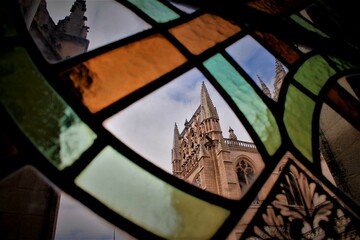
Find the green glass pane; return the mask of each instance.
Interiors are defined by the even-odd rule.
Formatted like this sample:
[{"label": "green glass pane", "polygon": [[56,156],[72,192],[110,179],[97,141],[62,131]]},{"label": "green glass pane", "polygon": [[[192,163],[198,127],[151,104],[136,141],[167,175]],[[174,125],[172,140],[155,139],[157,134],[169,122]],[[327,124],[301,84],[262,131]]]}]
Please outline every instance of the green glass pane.
[{"label": "green glass pane", "polygon": [[329,38],[329,36],[328,36],[320,30],[318,29],[314,26],[299,16],[294,14],[289,17],[296,22],[298,24],[309,31],[316,33],[323,37]]},{"label": "green glass pane", "polygon": [[160,2],[156,0],[127,0],[136,6],[154,20],[159,23],[163,23],[179,18],[179,15]]},{"label": "green glass pane", "polygon": [[11,8],[7,5],[10,5],[11,0],[6,0],[0,4],[2,5],[0,8],[0,37],[12,37],[17,35],[13,20],[12,19],[12,12],[8,10]]},{"label": "green glass pane", "polygon": [[81,174],[76,179],[76,184],[95,197],[104,204],[129,220],[162,237],[169,239],[209,239],[217,230],[228,216],[229,211],[196,198],[177,189],[157,178],[136,165],[110,147],[108,146],[103,150]]},{"label": "green glass pane", "polygon": [[274,154],[281,144],[281,136],[275,119],[273,115],[266,105],[243,77],[226,61],[221,54],[218,54],[204,62],[204,65],[210,72],[224,89],[225,89],[253,127],[263,143],[267,151],[270,155]]},{"label": "green glass pane", "polygon": [[342,71],[344,71],[350,69],[355,69],[359,67],[357,65],[347,61],[340,58],[339,58],[332,56],[327,56],[336,66],[336,67]]},{"label": "green glass pane", "polygon": [[310,91],[316,95],[318,94],[328,79],[336,73],[334,69],[330,67],[328,63],[319,54],[310,58],[305,62],[303,63],[294,76],[294,79],[300,83]]},{"label": "green glass pane", "polygon": [[96,136],[79,118],[73,111],[55,92],[45,81],[41,74],[38,71],[23,48],[15,48],[1,54],[0,61],[0,98],[2,103],[23,132],[44,155],[47,159],[59,169],[61,169],[72,164],[83,152],[91,146]]},{"label": "green glass pane", "polygon": [[284,117],[284,121],[288,134],[296,148],[308,159],[313,163],[312,150],[312,120],[313,112],[315,107],[315,103],[307,96],[295,87],[292,85],[290,85],[286,96],[285,108]]}]

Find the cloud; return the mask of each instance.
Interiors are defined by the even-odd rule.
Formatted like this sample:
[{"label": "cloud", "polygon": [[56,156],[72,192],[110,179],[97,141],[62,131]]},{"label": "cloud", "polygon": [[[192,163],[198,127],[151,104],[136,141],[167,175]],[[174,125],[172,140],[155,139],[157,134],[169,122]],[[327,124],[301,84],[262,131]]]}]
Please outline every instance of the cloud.
[{"label": "cloud", "polygon": [[192,69],[163,87],[157,90],[105,121],[104,126],[115,136],[139,154],[168,172],[172,172],[171,161],[171,151],[173,140],[174,124],[177,123],[180,132],[183,130],[185,119],[190,119],[200,104],[201,83],[204,81],[207,87],[208,91],[219,114],[221,126],[224,133],[224,137],[227,137],[227,132],[229,125],[233,128],[239,139],[247,141],[252,141],[236,116],[219,94],[201,73],[196,69]]}]

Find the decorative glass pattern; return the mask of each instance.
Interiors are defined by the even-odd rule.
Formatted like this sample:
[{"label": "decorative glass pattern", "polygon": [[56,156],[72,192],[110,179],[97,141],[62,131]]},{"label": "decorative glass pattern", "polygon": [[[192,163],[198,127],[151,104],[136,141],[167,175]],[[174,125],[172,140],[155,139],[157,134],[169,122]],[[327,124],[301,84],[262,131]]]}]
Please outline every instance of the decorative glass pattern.
[{"label": "decorative glass pattern", "polygon": [[[349,2],[321,1],[270,0],[230,1],[221,4],[216,1],[140,1],[136,0],[98,1],[72,0],[69,15],[56,24],[51,19],[46,0],[30,1],[6,1],[0,13],[0,101],[1,125],[0,185],[8,187],[9,193],[0,198],[1,206],[10,206],[27,216],[20,220],[31,226],[25,230],[44,234],[34,239],[45,239],[54,222],[28,218],[25,203],[30,203],[52,214],[58,211],[56,201],[39,204],[39,199],[22,197],[16,202],[7,197],[14,188],[23,190],[33,187],[26,184],[12,185],[7,182],[11,174],[28,165],[37,169],[60,188],[111,223],[138,239],[177,238],[191,239],[302,238],[359,238],[359,192],[351,186],[357,186],[359,157],[356,137],[359,129],[359,91],[358,82],[360,51],[357,8]],[[106,124],[116,115],[142,103],[148,97],[167,84],[177,83],[179,77],[196,71],[195,80],[189,81],[194,88],[198,80],[204,78],[202,99],[208,99],[204,85],[213,86],[243,125],[254,143],[238,140],[239,134],[229,126],[229,138],[223,137],[219,127],[218,109],[208,100],[199,107],[210,111],[199,113],[203,125],[196,128],[196,118],[185,121],[184,134],[180,133],[176,124],[170,134],[174,136],[173,147],[167,151],[173,168],[172,174],[162,169],[126,143],[121,132],[118,137]],[[259,88],[243,62],[237,61],[229,49],[250,35],[288,71],[274,101],[265,96],[272,94],[265,87]],[[0,222],[6,233],[13,234],[19,222],[5,209],[0,207]],[[254,180],[249,172],[237,178],[236,165],[242,159],[246,159],[253,168]],[[100,25],[100,19],[107,19],[101,30],[125,34],[113,36],[95,33],[87,24],[91,22]],[[231,190],[240,188],[239,179],[246,182],[246,175],[254,183],[240,194],[230,194]],[[189,170],[200,159],[194,157],[197,150],[204,163],[194,175]],[[104,41],[92,51],[87,51],[97,37]],[[96,8],[97,17],[90,13],[92,6],[103,3],[104,11]],[[189,91],[171,96],[178,100],[184,100]],[[168,118],[168,112],[152,113],[158,118]],[[242,157],[244,148],[254,150],[247,158]],[[43,188],[39,196],[51,194],[51,188]],[[200,151],[196,141],[198,135],[204,142]],[[120,16],[133,19],[118,23]],[[330,123],[324,121],[325,116],[331,116]],[[181,181],[180,176],[187,177],[188,182]],[[25,178],[33,176],[27,170]],[[43,47],[52,42],[52,48]],[[205,133],[203,129],[214,129]]]},{"label": "decorative glass pattern", "polygon": [[359,223],[359,216],[355,213],[348,210],[345,203],[340,200],[333,197],[333,192],[319,182],[313,175],[302,169],[293,162],[290,161],[286,169],[283,170],[276,185],[274,186],[269,198],[263,204],[257,213],[247,230],[243,235],[244,239],[295,239],[299,238],[310,239],[356,239],[360,237],[357,227]]}]

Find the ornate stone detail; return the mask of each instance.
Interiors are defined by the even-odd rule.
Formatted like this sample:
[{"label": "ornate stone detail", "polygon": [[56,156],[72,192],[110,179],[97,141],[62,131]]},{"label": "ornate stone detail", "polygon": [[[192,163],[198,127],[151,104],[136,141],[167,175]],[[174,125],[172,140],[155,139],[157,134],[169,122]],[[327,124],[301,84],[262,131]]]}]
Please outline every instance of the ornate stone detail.
[{"label": "ornate stone detail", "polygon": [[359,230],[355,227],[359,225],[359,218],[355,216],[347,209],[345,204],[340,200],[317,179],[290,161],[281,174],[277,183],[249,225],[243,236],[246,239],[360,239]]}]

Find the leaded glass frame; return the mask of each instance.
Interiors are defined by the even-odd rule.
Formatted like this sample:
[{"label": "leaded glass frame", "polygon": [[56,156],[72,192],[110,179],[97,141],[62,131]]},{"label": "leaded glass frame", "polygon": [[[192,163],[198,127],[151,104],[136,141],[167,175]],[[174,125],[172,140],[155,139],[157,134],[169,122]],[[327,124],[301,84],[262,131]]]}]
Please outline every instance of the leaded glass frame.
[{"label": "leaded glass frame", "polygon": [[[25,25],[19,3],[8,0],[1,4],[10,10],[2,15],[1,50],[1,129],[6,152],[1,159],[0,177],[5,178],[17,170],[29,165],[36,168],[58,187],[84,204],[97,214],[137,238],[176,238],[225,239],[230,234],[253,201],[284,155],[290,152],[307,170],[313,179],[317,178],[325,187],[345,206],[355,224],[359,221],[359,205],[332,184],[322,175],[319,147],[319,125],[320,113],[323,103],[327,103],[359,130],[358,114],[346,115],[336,97],[327,95],[329,90],[339,93],[332,87],[339,78],[359,72],[359,51],[345,41],[334,39],[334,32],[328,32],[296,14],[313,1],[292,1],[287,5],[274,0],[269,3],[261,1],[245,1],[216,9],[216,1],[190,13],[183,12],[168,1],[117,1],[150,25],[150,28],[88,52],[55,63],[47,61],[38,48]],[[209,81],[225,100],[243,124],[256,145],[266,166],[254,183],[240,200],[232,200],[204,191],[184,182],[159,168],[112,135],[101,125],[105,120],[193,68],[197,68]],[[117,155],[105,159],[116,159],[127,167],[146,180],[154,184],[154,189],[164,185],[178,202],[172,203],[178,212],[169,213],[163,222],[171,222],[178,218],[187,220],[185,226],[174,225],[168,228],[151,224],[152,218],[143,217],[135,211],[148,210],[152,207],[137,201],[131,211],[126,212],[131,204],[125,200],[118,206],[112,201],[116,198],[91,187],[87,181],[101,168],[98,162],[105,152]],[[277,103],[268,98],[241,66],[231,56],[225,49],[245,36],[251,36],[286,67],[290,71],[286,74]],[[76,89],[74,78],[79,78],[88,71],[94,71],[93,76],[101,77],[101,70],[107,67],[101,61],[119,59],[134,59],[133,65],[137,65],[136,54],[145,52],[146,64],[142,65],[149,78],[144,80],[140,73],[138,81],[131,77],[123,94],[118,93],[100,106],[92,107],[86,102],[84,91]],[[57,141],[58,132],[51,138],[47,129],[42,141],[38,142],[40,133],[34,133],[34,129],[40,129],[41,124],[51,127],[50,111],[57,112],[49,100],[40,100],[43,93],[65,104],[54,122],[60,121],[70,129],[72,124],[84,126],[85,131],[89,136],[85,146],[65,138],[70,145],[80,148],[65,165],[59,165],[50,150],[57,146],[42,144],[47,139]],[[215,35],[226,24],[229,29],[220,39],[216,38],[202,50],[186,39],[189,35],[178,30],[183,25],[191,28],[188,23],[197,22],[215,24]],[[274,189],[269,195],[254,219],[261,219],[261,212],[276,194]],[[297,44],[305,44],[314,49],[309,53],[304,53],[297,48]],[[186,204],[203,210],[195,217],[190,209],[183,209]],[[290,160],[280,173],[284,176],[289,171],[290,165],[295,163]],[[30,111],[26,103],[35,106],[34,99],[41,102],[35,110]],[[123,73],[126,69],[119,70],[109,64],[115,76]],[[244,236],[250,236],[255,220],[252,220]],[[166,66],[153,75],[150,70],[155,66]],[[156,215],[163,208],[152,203]],[[26,89],[21,89],[21,83],[27,84],[26,80],[31,81]],[[129,184],[131,179],[124,174],[124,183]],[[120,79],[116,86],[121,88],[125,81]],[[133,188],[146,188],[135,182]],[[134,197],[153,197],[135,193]],[[353,107],[355,112],[359,102],[354,101]],[[124,187],[119,194],[131,191]],[[172,60],[165,59],[166,54],[171,54]],[[238,6],[239,13],[230,10]],[[358,230],[351,230],[355,235],[359,236]],[[107,186],[115,188],[109,180]],[[104,72],[103,79],[110,79]],[[8,83],[16,81],[13,87]],[[107,85],[100,81],[99,86]],[[144,209],[136,210],[140,205]],[[94,78],[90,82],[98,81]]]}]

